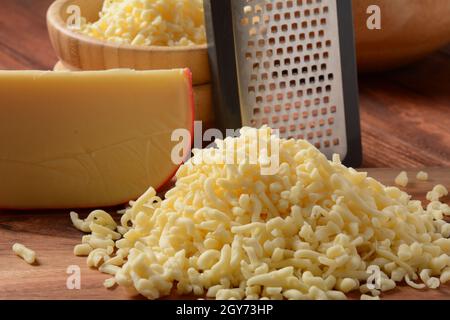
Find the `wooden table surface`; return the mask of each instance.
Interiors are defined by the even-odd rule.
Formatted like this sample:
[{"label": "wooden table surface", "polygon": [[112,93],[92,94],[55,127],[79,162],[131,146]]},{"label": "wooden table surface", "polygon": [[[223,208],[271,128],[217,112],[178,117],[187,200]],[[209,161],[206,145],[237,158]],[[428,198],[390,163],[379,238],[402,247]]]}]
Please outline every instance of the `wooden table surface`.
[{"label": "wooden table surface", "polygon": [[[415,64],[395,71],[373,75],[360,75],[360,94],[364,156],[364,167],[403,167],[412,168],[428,166],[450,166],[450,46]],[[52,0],[1,0],[0,7],[0,69],[52,69],[57,60],[47,35],[45,13]]]}]

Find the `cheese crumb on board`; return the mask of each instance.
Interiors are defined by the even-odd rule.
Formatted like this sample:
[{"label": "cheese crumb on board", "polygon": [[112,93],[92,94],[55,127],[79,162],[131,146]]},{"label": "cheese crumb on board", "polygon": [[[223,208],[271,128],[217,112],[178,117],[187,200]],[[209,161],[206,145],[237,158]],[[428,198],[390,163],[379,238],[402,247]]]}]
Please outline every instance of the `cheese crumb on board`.
[{"label": "cheese crumb on board", "polygon": [[396,177],[395,182],[395,184],[402,187],[406,187],[407,186],[409,181],[407,173],[404,171],[403,171]]},{"label": "cheese crumb on board", "polygon": [[442,185],[439,184],[434,187],[433,190],[427,193],[426,199],[430,201],[440,201],[438,200],[448,195],[448,191],[446,187]]},{"label": "cheese crumb on board", "polygon": [[[193,294],[197,296],[220,299],[345,299],[348,292],[359,291],[362,299],[378,299],[381,293],[395,288],[397,283],[405,281],[409,286],[435,288],[450,279],[450,239],[442,234],[448,235],[448,224],[434,212],[448,212],[448,205],[436,201],[424,209],[421,202],[412,200],[408,194],[395,187],[386,187],[366,174],[344,166],[336,156],[332,162],[305,140],[286,140],[272,136],[269,128],[258,129],[258,135],[280,143],[280,165],[275,175],[261,175],[261,163],[253,164],[243,161],[236,165],[215,163],[214,158],[230,144],[238,146],[235,152],[247,154],[250,147],[246,147],[247,138],[254,137],[256,129],[242,128],[240,137],[217,142],[217,149],[194,150],[194,157],[178,170],[176,185],[161,200],[152,187],[130,207],[121,217],[120,225],[122,232],[108,219],[94,219],[92,214],[82,223],[89,223],[91,234],[82,238],[94,248],[88,258],[88,264],[115,276],[116,283],[150,299],[156,299],[175,292],[179,295]],[[377,270],[378,285],[374,288],[370,287],[372,274],[371,269]]]},{"label": "cheese crumb on board", "polygon": [[418,179],[416,180],[423,181],[427,181],[429,178],[429,176],[427,172],[421,171],[419,173],[418,171],[416,178]]},{"label": "cheese crumb on board", "polygon": [[36,253],[32,250],[28,248],[22,244],[18,243],[15,243],[12,248],[13,252],[24,260],[29,264],[31,264],[35,263],[36,259]]},{"label": "cheese crumb on board", "polygon": [[115,278],[109,278],[104,281],[104,286],[109,289],[114,287],[116,285],[116,281]]},{"label": "cheese crumb on board", "polygon": [[86,22],[86,19],[82,21],[80,32],[97,39],[110,41],[120,44],[125,44],[149,46],[186,46],[206,44],[206,35],[204,23],[203,0],[104,0],[103,7],[99,15],[99,20],[91,23]]}]

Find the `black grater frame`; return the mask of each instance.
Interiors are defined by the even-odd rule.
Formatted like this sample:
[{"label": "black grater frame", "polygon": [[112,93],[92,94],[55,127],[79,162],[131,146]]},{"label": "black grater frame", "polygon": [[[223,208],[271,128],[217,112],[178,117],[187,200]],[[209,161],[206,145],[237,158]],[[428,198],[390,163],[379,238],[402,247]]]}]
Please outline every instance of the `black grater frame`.
[{"label": "black grater frame", "polygon": [[[227,0],[204,0],[206,27],[210,63],[213,82],[214,108],[217,124],[224,133],[226,129],[237,129],[242,126],[241,105],[238,87],[238,78],[231,1]],[[339,34],[343,95],[345,110],[347,154],[343,162],[346,166],[359,167],[362,163],[362,152],[358,89],[356,60],[352,10],[351,0],[336,0]]]}]

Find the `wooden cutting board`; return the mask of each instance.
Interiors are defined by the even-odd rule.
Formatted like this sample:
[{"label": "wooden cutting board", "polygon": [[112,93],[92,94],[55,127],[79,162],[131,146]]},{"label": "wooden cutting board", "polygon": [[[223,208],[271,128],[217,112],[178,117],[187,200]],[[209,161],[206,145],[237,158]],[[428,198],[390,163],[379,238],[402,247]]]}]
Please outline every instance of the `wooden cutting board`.
[{"label": "wooden cutting board", "polygon": [[[23,211],[16,212],[6,211],[0,211],[0,299],[142,299],[138,297],[130,297],[122,287],[116,287],[110,290],[103,287],[103,281],[110,277],[86,266],[85,258],[75,257],[72,252],[74,246],[80,242],[82,233],[72,227],[69,217],[69,210],[31,212]],[[426,182],[420,182],[415,179],[416,171],[410,171],[409,176],[412,181],[406,190],[416,199],[424,200],[426,194],[435,184],[440,183],[450,188],[450,169],[425,169],[430,175],[430,180]],[[381,296],[385,299],[450,299],[450,283],[437,290],[417,290],[407,287],[402,287]],[[38,263],[32,267],[13,254],[11,246],[16,242],[23,243],[37,252]],[[79,266],[81,271],[81,290],[70,290],[65,286],[68,277],[67,268],[72,265]],[[371,176],[391,186],[400,169],[373,169],[368,170]],[[450,202],[449,197],[445,201]],[[79,213],[87,213],[85,210]]]}]

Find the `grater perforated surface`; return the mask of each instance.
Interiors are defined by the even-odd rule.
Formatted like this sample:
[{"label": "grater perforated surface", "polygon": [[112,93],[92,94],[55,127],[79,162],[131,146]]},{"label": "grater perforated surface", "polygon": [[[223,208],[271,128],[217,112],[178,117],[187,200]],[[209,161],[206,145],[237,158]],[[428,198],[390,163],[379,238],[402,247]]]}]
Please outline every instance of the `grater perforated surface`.
[{"label": "grater perforated surface", "polygon": [[306,139],[312,143],[328,156],[338,152],[344,158],[347,152],[345,115],[337,11],[336,0],[232,0],[233,24],[239,87],[243,125],[257,127],[267,125],[280,130],[280,137]]}]

